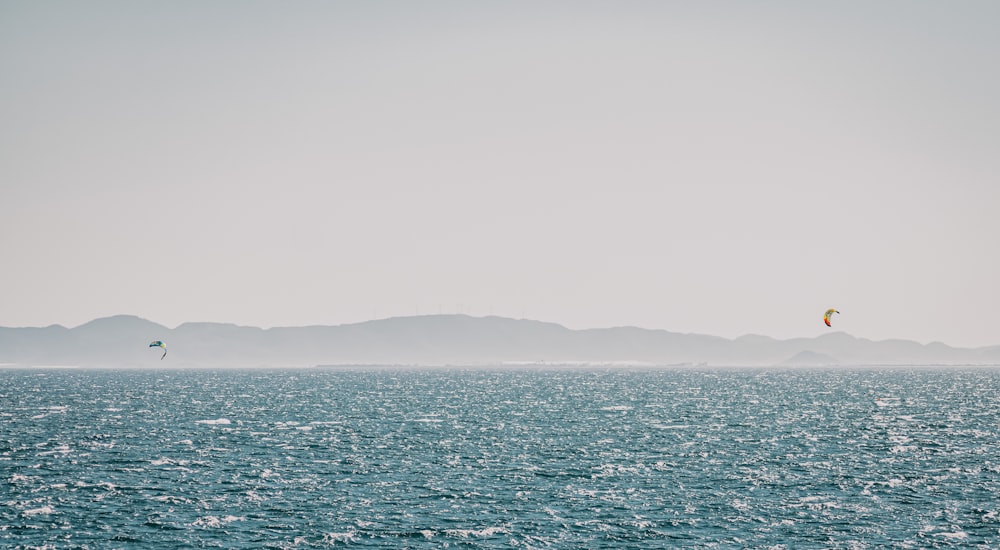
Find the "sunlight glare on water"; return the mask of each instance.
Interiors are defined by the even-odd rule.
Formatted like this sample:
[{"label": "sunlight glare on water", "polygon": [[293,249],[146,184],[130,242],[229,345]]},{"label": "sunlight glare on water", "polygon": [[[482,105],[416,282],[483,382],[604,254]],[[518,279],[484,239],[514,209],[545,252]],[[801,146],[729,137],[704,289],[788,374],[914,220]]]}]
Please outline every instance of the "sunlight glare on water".
[{"label": "sunlight glare on water", "polygon": [[952,547],[1000,545],[1000,448],[1000,370],[987,368],[791,369],[471,368],[467,369],[369,368],[288,370],[0,370],[0,545],[74,547],[326,547],[336,545],[395,547],[732,547]]}]

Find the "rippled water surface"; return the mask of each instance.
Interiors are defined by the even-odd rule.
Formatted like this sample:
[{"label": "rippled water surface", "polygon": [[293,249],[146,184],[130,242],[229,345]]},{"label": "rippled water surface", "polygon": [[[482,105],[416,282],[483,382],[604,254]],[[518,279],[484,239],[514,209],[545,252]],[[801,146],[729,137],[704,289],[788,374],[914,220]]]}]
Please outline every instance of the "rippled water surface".
[{"label": "rippled water surface", "polygon": [[410,369],[382,368],[325,370],[0,370],[0,547],[108,548],[381,546],[386,547],[584,547],[588,548],[737,547],[838,548],[1000,546],[1000,369],[610,369],[552,368]]}]

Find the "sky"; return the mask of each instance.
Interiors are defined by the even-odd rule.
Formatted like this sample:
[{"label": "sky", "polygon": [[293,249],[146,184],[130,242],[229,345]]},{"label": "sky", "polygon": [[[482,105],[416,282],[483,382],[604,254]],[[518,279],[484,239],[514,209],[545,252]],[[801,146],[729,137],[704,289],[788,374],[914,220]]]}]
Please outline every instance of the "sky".
[{"label": "sky", "polygon": [[[995,315],[1000,309],[1000,59],[1000,2],[986,1],[703,2],[185,1],[176,2],[0,0],[0,326],[75,326],[106,315],[134,314],[171,327],[187,321],[213,321],[265,327],[349,323],[394,316],[457,313],[539,319],[579,329],[625,325],[722,336],[813,337],[836,329],[874,340],[897,338],[970,347],[1000,344]],[[840,310],[832,330],[821,323],[828,307]]]}]

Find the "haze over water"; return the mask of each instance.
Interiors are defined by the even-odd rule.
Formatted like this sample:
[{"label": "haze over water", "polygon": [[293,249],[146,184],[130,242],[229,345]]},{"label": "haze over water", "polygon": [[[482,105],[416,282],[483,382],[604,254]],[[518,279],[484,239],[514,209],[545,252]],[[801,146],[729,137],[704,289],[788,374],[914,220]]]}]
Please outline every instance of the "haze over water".
[{"label": "haze over water", "polygon": [[994,368],[740,369],[530,368],[414,369],[368,368],[286,370],[171,370],[5,369],[0,375],[0,545],[16,547],[234,547],[310,548],[335,546],[432,548],[655,547],[841,548],[997,546],[1000,542],[1000,448],[1000,371]]}]

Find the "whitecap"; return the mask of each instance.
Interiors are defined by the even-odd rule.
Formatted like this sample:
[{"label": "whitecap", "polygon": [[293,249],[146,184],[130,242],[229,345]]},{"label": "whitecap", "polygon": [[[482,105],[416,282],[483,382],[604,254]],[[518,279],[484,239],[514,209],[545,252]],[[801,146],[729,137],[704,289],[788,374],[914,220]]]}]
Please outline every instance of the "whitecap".
[{"label": "whitecap", "polygon": [[204,516],[195,520],[191,525],[195,527],[208,528],[218,528],[229,523],[236,521],[244,521],[246,517],[228,515],[230,516],[219,517],[217,516]]},{"label": "whitecap", "polygon": [[23,516],[28,517],[38,515],[48,515],[56,513],[52,506],[47,505],[39,508],[24,510],[22,513]]},{"label": "whitecap", "polygon": [[194,422],[198,424],[211,425],[227,425],[231,424],[231,420],[224,418],[219,418],[215,419],[199,420]]},{"label": "whitecap", "polygon": [[152,501],[153,500],[170,504],[188,504],[192,503],[192,500],[184,497],[171,495],[159,495],[152,497]]},{"label": "whitecap", "polygon": [[445,530],[445,534],[450,536],[462,538],[479,537],[487,537],[508,532],[504,527],[488,527],[479,530],[471,529],[451,529]]},{"label": "whitecap", "polygon": [[613,406],[609,406],[601,407],[600,410],[605,411],[628,411],[633,409],[633,406],[621,405],[615,405]]},{"label": "whitecap", "polygon": [[67,454],[72,452],[68,445],[64,444],[47,451],[37,453],[38,456],[41,456],[57,454]]},{"label": "whitecap", "polygon": [[836,509],[842,506],[831,500],[827,496],[813,495],[809,495],[811,496],[800,497],[797,505],[793,505],[793,507],[804,507],[810,510],[817,511],[829,509]]},{"label": "whitecap", "polygon": [[650,529],[656,526],[655,522],[647,520],[637,517],[635,521],[627,522],[631,525],[639,529]]},{"label": "whitecap", "polygon": [[348,543],[356,541],[356,532],[352,531],[347,532],[337,533],[325,533],[322,540],[323,544],[344,543]]}]

